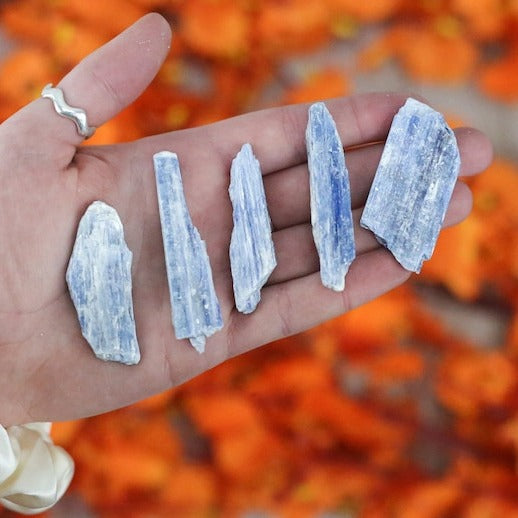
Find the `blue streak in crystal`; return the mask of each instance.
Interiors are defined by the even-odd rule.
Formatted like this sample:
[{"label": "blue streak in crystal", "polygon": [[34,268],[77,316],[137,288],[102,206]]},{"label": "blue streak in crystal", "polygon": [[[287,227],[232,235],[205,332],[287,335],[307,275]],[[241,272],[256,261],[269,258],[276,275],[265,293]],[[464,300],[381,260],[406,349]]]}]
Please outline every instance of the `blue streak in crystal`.
[{"label": "blue streak in crystal", "polygon": [[125,243],[122,223],[115,209],[100,201],[95,201],[89,206],[79,223],[76,239],[66,274],[66,279],[71,297],[77,312],[82,332],[97,357],[103,360],[120,362],[129,365],[138,363],[140,359],[133,309],[131,272],[132,254]]},{"label": "blue streak in crystal", "polygon": [[167,151],[163,151],[153,155],[159,208],[172,313],[172,319],[177,339],[188,338],[195,349],[200,353],[204,352],[206,339],[223,327],[220,305],[215,291],[209,259],[205,243],[191,220],[184,195],[179,162],[176,154]]},{"label": "blue streak in crystal", "polygon": [[261,298],[260,292],[276,265],[276,261],[272,237],[272,229],[267,207],[260,165],[253,153],[251,145],[246,142],[232,162],[229,192],[233,208],[233,220],[234,224],[229,250],[236,308],[244,314],[254,312]]},{"label": "blue streak in crystal", "polygon": [[314,239],[320,262],[320,272],[322,283],[325,287],[341,292],[345,286],[345,277],[355,257],[355,249],[349,178],[343,147],[333,119],[324,103],[319,102],[310,106],[306,137],[310,183],[311,219]]},{"label": "blue streak in crystal", "polygon": [[420,272],[424,260],[431,258],[460,169],[460,157],[454,133],[447,125],[442,115],[419,101],[409,98],[394,118],[374,180],[361,219],[361,225],[374,233],[378,241],[388,248],[400,264],[409,271]]}]

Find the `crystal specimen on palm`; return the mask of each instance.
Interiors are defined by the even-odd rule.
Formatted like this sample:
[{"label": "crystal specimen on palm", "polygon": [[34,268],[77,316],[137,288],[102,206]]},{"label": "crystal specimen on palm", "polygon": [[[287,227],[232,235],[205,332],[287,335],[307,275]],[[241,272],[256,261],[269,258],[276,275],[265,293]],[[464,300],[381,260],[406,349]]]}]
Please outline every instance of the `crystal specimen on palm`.
[{"label": "crystal specimen on palm", "polygon": [[66,273],[66,279],[71,297],[77,312],[82,333],[97,357],[103,360],[115,361],[130,365],[140,362],[140,354],[137,340],[132,299],[132,285],[131,272],[132,254],[125,243],[122,223],[115,209],[100,201],[96,201],[89,206],[80,221],[73,250]]},{"label": "crystal specimen on palm", "polygon": [[247,143],[243,145],[241,149],[232,162],[229,192],[233,208],[233,219],[234,225],[231,238],[230,249],[230,259],[236,308],[242,313],[250,313],[255,310],[260,300],[260,290],[266,282],[276,265],[276,261],[272,237],[272,229],[267,207],[260,165],[253,153],[251,145]]},{"label": "crystal specimen on palm", "polygon": [[179,162],[176,154],[166,151],[162,151],[153,155],[159,208],[172,313],[172,319],[177,339],[188,338],[195,349],[200,353],[204,352],[206,338],[222,328],[223,324],[219,302],[215,292],[210,264],[205,244],[191,220],[184,195]]},{"label": "crystal specimen on palm", "polygon": [[374,233],[378,241],[388,248],[400,264],[409,271],[419,272],[424,261],[432,255],[460,169],[460,158],[457,144],[453,131],[449,128],[441,114],[419,101],[409,98],[394,118],[374,180],[361,219],[361,225]]},{"label": "crystal specimen on palm", "polygon": [[336,291],[342,291],[345,286],[345,277],[355,256],[355,249],[349,179],[343,147],[333,119],[324,103],[318,102],[310,106],[306,137],[310,183],[311,221],[315,244],[319,255],[321,280],[323,285]]}]

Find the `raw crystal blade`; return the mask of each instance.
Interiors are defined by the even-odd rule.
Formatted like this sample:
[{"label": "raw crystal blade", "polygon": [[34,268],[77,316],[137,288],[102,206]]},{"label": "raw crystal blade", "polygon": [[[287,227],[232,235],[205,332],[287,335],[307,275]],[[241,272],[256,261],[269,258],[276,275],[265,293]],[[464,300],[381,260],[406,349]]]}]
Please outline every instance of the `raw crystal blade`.
[{"label": "raw crystal blade", "polygon": [[230,258],[236,307],[240,312],[247,313],[253,312],[260,300],[260,290],[266,282],[276,265],[276,261],[272,237],[271,221],[268,213],[260,165],[253,153],[251,145],[247,143],[243,145],[241,149],[232,162],[229,192],[233,208],[233,219],[234,225],[231,238],[230,249]]},{"label": "raw crystal blade", "polygon": [[361,225],[374,233],[378,241],[388,248],[400,264],[407,270],[419,272],[424,261],[432,255],[460,169],[460,158],[457,143],[453,132],[445,122],[443,116],[425,104],[410,98],[394,118],[374,180],[361,219]]},{"label": "raw crystal blade", "polygon": [[324,103],[320,102],[312,105],[309,110],[309,117],[306,133],[306,138],[310,179],[311,217],[314,239],[320,261],[320,273],[323,286],[341,292],[345,286],[345,277],[355,256],[355,249],[349,179],[342,144],[334,122]]},{"label": "raw crystal blade", "polygon": [[132,299],[132,285],[131,272],[132,254],[125,243],[122,223],[115,209],[99,200],[90,205],[80,221],[73,250],[66,273],[66,279],[71,297],[77,312],[82,332],[97,357],[103,360],[116,361],[130,365],[140,362],[140,354],[137,340]]},{"label": "raw crystal blade", "polygon": [[175,334],[178,339],[188,338],[195,349],[200,353],[204,351],[206,338],[222,328],[223,324],[219,303],[215,291],[209,259],[205,243],[191,221],[183,191],[182,179],[177,154],[166,151],[153,155],[166,265]]}]

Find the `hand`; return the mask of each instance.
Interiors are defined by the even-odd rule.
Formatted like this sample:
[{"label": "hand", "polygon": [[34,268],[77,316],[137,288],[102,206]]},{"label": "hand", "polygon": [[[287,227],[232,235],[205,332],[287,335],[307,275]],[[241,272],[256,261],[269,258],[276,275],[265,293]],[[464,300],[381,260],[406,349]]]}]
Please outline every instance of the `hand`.
[{"label": "hand", "polygon": [[[151,137],[130,143],[112,146],[83,147],[72,122],[57,115],[48,99],[36,100],[0,125],[0,285],[0,422],[3,426],[41,420],[64,420],[107,411],[181,383],[228,358],[268,342],[301,331],[347,311],[403,283],[409,276],[358,222],[392,118],[406,97],[392,94],[367,94],[326,102],[338,126],[345,147],[357,147],[347,152],[356,227],[357,257],[349,272],[344,293],[336,293],[321,286],[309,220],[309,195],[304,135],[307,118],[307,105],[295,105],[248,114],[208,126]],[[136,323],[142,358],[139,366],[126,366],[97,360],[83,338],[64,278],[80,217],[93,200],[102,200],[116,208],[123,222],[127,244],[133,252],[133,292]],[[173,333],[151,154],[161,150],[174,150],[180,158],[187,201],[194,221],[207,245],[225,324],[224,329],[208,339],[206,352],[200,356],[185,340],[177,341]],[[100,126],[136,98],[155,75],[168,51],[171,31],[162,17],[153,14],[145,17],[78,65],[60,83],[68,103],[86,109],[90,125]],[[251,315],[240,315],[234,308],[228,253],[232,219],[228,190],[230,161],[244,142],[250,142],[261,163],[273,226],[278,265],[263,292],[258,309]],[[486,138],[476,130],[463,129],[456,132],[462,157],[462,175],[471,175],[485,168],[491,160],[491,148]],[[445,224],[452,225],[466,217],[472,204],[469,189],[460,182],[455,190]]]}]

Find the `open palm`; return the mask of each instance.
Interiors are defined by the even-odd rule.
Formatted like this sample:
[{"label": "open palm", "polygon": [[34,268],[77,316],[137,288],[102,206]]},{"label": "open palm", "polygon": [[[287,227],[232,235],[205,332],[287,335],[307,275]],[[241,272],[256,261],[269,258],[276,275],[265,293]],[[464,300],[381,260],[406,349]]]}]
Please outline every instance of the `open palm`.
[{"label": "open palm", "polygon": [[[249,114],[205,127],[165,134],[115,146],[83,147],[72,123],[56,115],[49,100],[39,99],[0,125],[0,284],[0,423],[6,426],[29,421],[69,419],[110,410],[182,382],[228,358],[278,338],[304,330],[378,296],[406,280],[408,275],[368,232],[356,226],[357,258],[350,269],[344,293],[336,293],[321,287],[309,220],[309,189],[304,138],[308,106],[296,105]],[[136,323],[142,358],[140,365],[130,367],[97,360],[83,338],[65,282],[65,272],[80,217],[93,200],[102,200],[116,208],[124,224],[126,241],[133,253],[133,294]],[[177,341],[173,333],[151,154],[163,150],[175,151],[180,159],[188,207],[207,245],[225,325],[223,330],[208,339],[205,354],[195,353],[186,340]],[[170,31],[167,24],[159,15],[149,15],[82,62],[60,84],[69,103],[86,109],[91,125],[101,125],[135,99],[155,75],[169,49]],[[255,313],[240,315],[234,308],[228,253],[232,220],[228,191],[230,161],[244,142],[250,142],[262,165],[278,263]],[[347,154],[355,218],[358,222],[391,121],[406,97],[401,95],[371,94],[334,100],[327,103],[337,123]],[[457,131],[464,175],[474,174],[485,167],[491,159],[490,146],[484,136],[474,130]],[[446,224],[457,223],[469,213],[471,201],[469,190],[461,183],[455,189]]]}]

